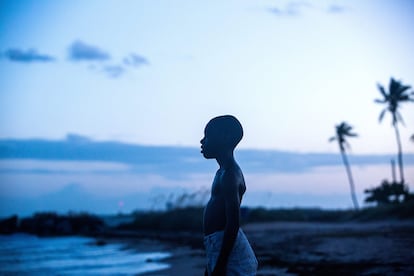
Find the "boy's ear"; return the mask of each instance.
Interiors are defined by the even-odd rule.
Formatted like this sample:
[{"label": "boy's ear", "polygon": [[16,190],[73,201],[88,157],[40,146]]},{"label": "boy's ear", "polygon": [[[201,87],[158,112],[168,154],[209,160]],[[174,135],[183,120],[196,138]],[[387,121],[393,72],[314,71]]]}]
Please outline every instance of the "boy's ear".
[{"label": "boy's ear", "polygon": [[223,136],[223,140],[224,144],[228,146],[232,144],[232,136],[231,134],[227,132],[227,134],[226,132]]}]

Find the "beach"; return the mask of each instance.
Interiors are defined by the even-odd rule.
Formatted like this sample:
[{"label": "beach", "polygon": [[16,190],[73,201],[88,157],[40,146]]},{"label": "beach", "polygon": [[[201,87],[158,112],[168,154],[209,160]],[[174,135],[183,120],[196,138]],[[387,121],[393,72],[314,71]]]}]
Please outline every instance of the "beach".
[{"label": "beach", "polygon": [[[383,219],[370,221],[352,220],[336,222],[321,222],[311,221],[294,222],[278,221],[249,223],[241,226],[251,244],[259,262],[258,276],[286,275],[414,275],[414,219],[399,220]],[[176,275],[204,275],[206,260],[203,245],[203,235],[200,231],[124,229],[108,227],[98,234],[83,236],[75,235],[38,237],[32,234],[17,233],[1,236],[3,254],[0,257],[1,266],[0,273],[76,273],[96,273],[100,272],[108,274],[161,276]]]},{"label": "beach", "polygon": [[[259,261],[259,267],[258,276],[273,275],[414,275],[414,221],[381,221],[377,222],[346,222],[342,223],[286,222],[256,223],[242,226],[252,245]],[[167,235],[159,240],[152,240],[153,243],[171,253],[170,257],[163,260],[171,266],[157,272],[148,273],[142,275],[203,275],[205,264],[204,250],[194,244],[194,238],[189,238],[187,243],[182,235],[178,241],[174,242],[172,236]]]}]

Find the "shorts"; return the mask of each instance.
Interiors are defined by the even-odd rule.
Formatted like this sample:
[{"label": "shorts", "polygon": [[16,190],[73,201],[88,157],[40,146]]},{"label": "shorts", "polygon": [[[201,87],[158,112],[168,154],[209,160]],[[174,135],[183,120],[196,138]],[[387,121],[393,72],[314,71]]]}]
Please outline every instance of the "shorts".
[{"label": "shorts", "polygon": [[[226,275],[229,276],[252,276],[256,275],[257,271],[258,263],[255,255],[253,250],[250,245],[245,235],[240,228],[228,261]],[[218,231],[204,237],[204,244],[206,252],[207,258],[207,268],[209,275],[210,275],[214,268],[218,258],[221,249],[224,233],[224,231]]]}]

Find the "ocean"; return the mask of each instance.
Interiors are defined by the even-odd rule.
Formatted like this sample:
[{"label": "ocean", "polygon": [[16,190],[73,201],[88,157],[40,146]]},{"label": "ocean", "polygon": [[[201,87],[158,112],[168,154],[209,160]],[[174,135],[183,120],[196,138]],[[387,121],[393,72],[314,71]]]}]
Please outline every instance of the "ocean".
[{"label": "ocean", "polygon": [[0,275],[139,275],[143,273],[165,269],[170,266],[162,261],[171,255],[167,252],[154,252],[138,253],[134,250],[126,250],[122,244],[108,244],[101,246],[96,245],[95,240],[91,238],[81,237],[52,237],[42,238],[30,235],[20,234],[6,236],[0,236]]}]

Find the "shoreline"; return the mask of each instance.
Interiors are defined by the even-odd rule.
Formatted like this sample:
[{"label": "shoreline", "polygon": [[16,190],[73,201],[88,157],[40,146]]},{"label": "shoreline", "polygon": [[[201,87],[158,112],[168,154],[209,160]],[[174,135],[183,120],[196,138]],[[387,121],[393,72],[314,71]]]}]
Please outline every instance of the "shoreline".
[{"label": "shoreline", "polygon": [[[242,226],[243,230],[251,243],[259,262],[259,268],[257,276],[280,275],[290,276],[297,275],[357,275],[365,274],[370,275],[414,275],[414,250],[414,221],[389,221],[365,222],[318,223],[314,222],[285,222],[255,223]],[[158,261],[171,265],[166,269],[140,274],[146,276],[191,275],[203,275],[206,261],[203,248],[194,243],[197,239],[201,239],[199,234],[189,233],[170,233],[162,235],[152,233],[147,241],[143,243],[144,239],[129,238],[113,239],[125,244],[126,248],[133,248],[142,252],[145,246],[152,250],[160,250],[171,253],[170,257]]]},{"label": "shoreline", "polygon": [[139,238],[133,237],[118,237],[100,238],[96,241],[105,243],[103,245],[114,243],[123,244],[121,250],[132,250],[138,253],[153,252],[163,252],[168,253],[171,255],[165,258],[153,260],[150,259],[146,261],[150,263],[153,262],[166,264],[170,267],[150,272],[140,273],[136,275],[151,276],[182,275],[204,275],[204,271],[206,260],[203,249],[193,247],[181,241],[179,242],[171,240],[171,233],[164,236],[158,234],[147,237],[143,238],[140,233]]},{"label": "shoreline", "polygon": [[[280,275],[284,276],[307,275],[414,275],[414,233],[414,220],[382,220],[365,222],[358,221],[336,222],[273,222],[245,224],[241,227],[252,245],[259,262],[258,276]],[[168,257],[149,257],[144,261],[148,264],[168,264],[169,267],[150,272],[135,273],[135,275],[154,276],[185,275],[204,275],[206,260],[203,244],[203,234],[198,232],[167,231],[124,231],[111,229],[98,235],[82,236],[92,238],[90,245],[97,246],[96,250],[108,250],[104,247],[119,244],[119,250],[129,251],[133,254],[141,254],[157,252],[168,253]]]}]

